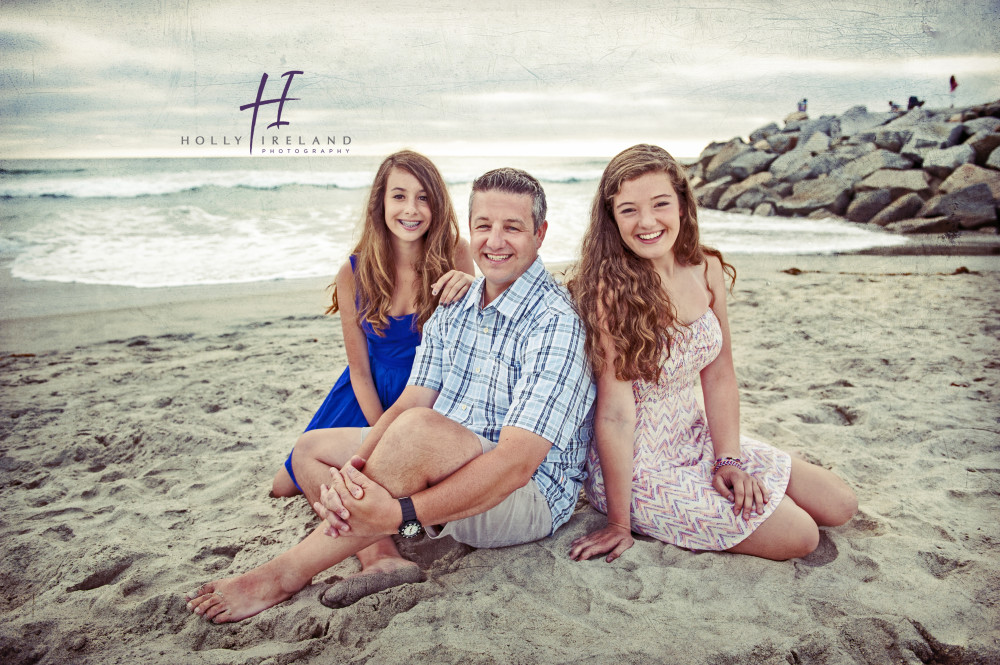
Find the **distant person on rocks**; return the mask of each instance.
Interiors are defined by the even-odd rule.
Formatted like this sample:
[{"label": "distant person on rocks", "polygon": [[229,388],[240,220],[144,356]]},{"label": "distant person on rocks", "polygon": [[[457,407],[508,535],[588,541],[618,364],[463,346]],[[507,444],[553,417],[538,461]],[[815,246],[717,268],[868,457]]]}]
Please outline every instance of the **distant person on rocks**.
[{"label": "distant person on rocks", "polygon": [[[596,393],[587,359],[584,327],[567,294],[548,273],[537,254],[547,230],[545,193],[536,179],[521,170],[506,168],[488,172],[473,181],[470,199],[470,245],[482,275],[457,304],[437,309],[424,327],[412,374],[401,396],[371,428],[318,429],[303,436],[296,448],[295,474],[323,523],[301,542],[265,564],[240,576],[209,582],[187,597],[189,610],[217,623],[243,620],[291,597],[311,582],[313,576],[393,534],[413,538],[425,530],[433,538],[448,536],[474,547],[502,547],[547,538],[572,515],[579,497],[588,442],[592,436],[592,407]],[[353,584],[336,584],[324,593],[323,604],[339,607],[399,583],[413,581],[394,573],[414,565],[395,554],[394,572],[367,576]]]},{"label": "distant person on rocks", "polygon": [[798,102],[797,107],[797,111],[801,113],[807,113],[807,105],[808,103],[805,97]]},{"label": "distant person on rocks", "polygon": [[[713,249],[700,244],[695,199],[683,168],[661,147],[637,144],[614,157],[603,172],[583,241],[580,263],[568,286],[587,327],[587,350],[598,384],[594,442],[588,456],[585,490],[589,502],[607,517],[607,525],[573,541],[569,556],[578,561],[603,554],[610,563],[631,546],[633,531],[688,549],[736,552],[777,560],[806,556],[819,545],[819,526],[841,525],[853,517],[858,505],[853,491],[830,471],[740,434],[739,399],[726,306],[727,280],[735,280],[735,270]],[[700,383],[704,407],[697,402],[696,387]]]},{"label": "distant person on rocks", "polygon": [[888,103],[890,112],[899,113],[902,111],[901,106],[897,104],[890,100]]},{"label": "distant person on rocks", "polygon": [[925,103],[925,101],[919,99],[915,96],[910,96],[909,98],[907,110],[913,110],[911,109],[922,107]]}]

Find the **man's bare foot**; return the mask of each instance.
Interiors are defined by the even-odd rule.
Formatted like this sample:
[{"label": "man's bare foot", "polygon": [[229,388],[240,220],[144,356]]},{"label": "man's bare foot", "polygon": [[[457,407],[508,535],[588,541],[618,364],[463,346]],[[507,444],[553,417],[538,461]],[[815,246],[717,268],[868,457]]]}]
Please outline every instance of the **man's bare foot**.
[{"label": "man's bare foot", "polygon": [[250,617],[291,597],[295,592],[284,591],[278,580],[261,574],[258,568],[238,577],[228,578],[207,583],[194,592],[186,595],[187,608],[195,614],[215,623],[236,622]]},{"label": "man's bare foot", "polygon": [[392,557],[379,559],[356,574],[340,580],[327,589],[321,598],[321,602],[326,606],[333,608],[347,607],[364,597],[398,585],[422,582],[425,578],[418,565],[403,558]]}]

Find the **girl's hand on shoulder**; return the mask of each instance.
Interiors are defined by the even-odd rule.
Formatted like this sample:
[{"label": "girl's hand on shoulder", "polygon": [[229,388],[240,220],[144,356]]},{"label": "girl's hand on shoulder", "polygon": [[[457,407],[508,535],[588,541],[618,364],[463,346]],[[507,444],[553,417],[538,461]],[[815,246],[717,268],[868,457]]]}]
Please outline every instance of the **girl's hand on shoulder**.
[{"label": "girl's hand on shoulder", "polygon": [[733,512],[738,514],[742,511],[744,520],[750,519],[755,511],[759,515],[764,513],[765,504],[769,501],[770,493],[761,481],[755,477],[734,466],[723,466],[714,474],[712,482],[714,488],[729,501],[733,503]]},{"label": "girl's hand on shoulder", "polygon": [[446,305],[461,299],[469,289],[471,285],[475,280],[473,276],[460,270],[453,269],[448,272],[433,284],[431,286],[433,295],[441,294],[439,304]]},{"label": "girl's hand on shoulder", "polygon": [[629,529],[616,525],[609,524],[603,528],[580,537],[573,541],[569,555],[571,559],[577,561],[586,560],[599,555],[607,553],[605,561],[611,563],[634,544],[634,540]]}]

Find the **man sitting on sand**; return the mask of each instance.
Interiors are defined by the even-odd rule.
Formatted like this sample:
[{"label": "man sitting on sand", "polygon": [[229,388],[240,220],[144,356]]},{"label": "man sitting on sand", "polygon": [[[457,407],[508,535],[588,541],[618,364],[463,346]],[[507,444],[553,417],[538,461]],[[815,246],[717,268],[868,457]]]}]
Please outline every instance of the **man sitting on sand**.
[{"label": "man sitting on sand", "polygon": [[[547,229],[545,194],[537,180],[523,171],[503,167],[476,178],[470,198],[470,245],[482,275],[459,303],[437,310],[425,326],[408,387],[372,428],[313,431],[295,472],[320,517],[326,520],[299,544],[245,575],[209,582],[187,597],[189,610],[217,623],[242,620],[287,599],[310,583],[314,575],[394,533],[411,538],[425,529],[432,539],[448,535],[473,547],[499,547],[533,541],[548,536],[569,519],[577,502],[591,428],[595,390],[584,350],[584,329],[568,298],[545,269],[537,255]],[[364,564],[369,573],[359,583],[329,589],[323,601],[337,606],[409,579],[413,566],[392,547]],[[321,483],[331,480],[332,491]]]}]

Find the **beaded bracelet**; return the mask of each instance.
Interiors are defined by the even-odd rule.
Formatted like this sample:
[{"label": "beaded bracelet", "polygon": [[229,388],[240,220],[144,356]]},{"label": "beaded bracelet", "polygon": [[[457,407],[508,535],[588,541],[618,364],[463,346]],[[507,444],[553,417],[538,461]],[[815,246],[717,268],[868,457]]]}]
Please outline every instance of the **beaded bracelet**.
[{"label": "beaded bracelet", "polygon": [[733,466],[743,470],[743,462],[740,458],[728,457],[721,457],[716,459],[715,463],[712,469],[712,473],[713,475],[719,471],[723,466]]}]

